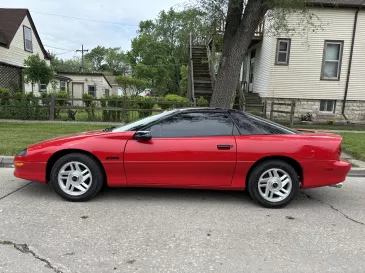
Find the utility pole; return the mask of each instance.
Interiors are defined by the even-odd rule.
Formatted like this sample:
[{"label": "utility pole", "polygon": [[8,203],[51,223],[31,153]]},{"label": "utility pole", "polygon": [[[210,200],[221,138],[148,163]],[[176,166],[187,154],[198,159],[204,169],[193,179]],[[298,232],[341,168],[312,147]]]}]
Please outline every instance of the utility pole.
[{"label": "utility pole", "polygon": [[84,52],[88,52],[90,50],[84,50],[84,48],[82,44],[82,49],[80,50],[76,50],[76,52],[81,52],[82,54],[82,61],[81,72],[83,72],[84,66]]}]

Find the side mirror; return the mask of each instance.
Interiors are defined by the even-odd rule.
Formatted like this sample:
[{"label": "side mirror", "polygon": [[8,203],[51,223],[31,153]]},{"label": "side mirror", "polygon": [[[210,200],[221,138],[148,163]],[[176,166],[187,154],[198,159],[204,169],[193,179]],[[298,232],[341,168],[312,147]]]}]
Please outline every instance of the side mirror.
[{"label": "side mirror", "polygon": [[136,140],[150,140],[152,137],[150,131],[139,131],[137,132],[136,132],[133,138]]}]

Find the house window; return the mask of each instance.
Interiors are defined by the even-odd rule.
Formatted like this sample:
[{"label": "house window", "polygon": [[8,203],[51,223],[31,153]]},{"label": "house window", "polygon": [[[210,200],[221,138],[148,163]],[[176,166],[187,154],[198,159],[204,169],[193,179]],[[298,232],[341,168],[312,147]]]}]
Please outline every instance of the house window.
[{"label": "house window", "polygon": [[23,27],[24,35],[24,50],[29,52],[33,52],[32,37],[32,29],[25,26]]},{"label": "house window", "polygon": [[278,65],[288,65],[289,63],[290,48],[291,44],[291,39],[278,39],[277,44],[276,57],[275,64]]},{"label": "house window", "polygon": [[47,92],[47,85],[45,84],[40,84],[40,90],[38,91],[43,92]]},{"label": "house window", "polygon": [[340,76],[342,57],[343,45],[343,41],[325,41],[323,57],[322,71],[321,75],[321,79],[324,80],[339,80]]},{"label": "house window", "polygon": [[60,90],[62,91],[66,91],[66,81],[60,81]]},{"label": "house window", "polygon": [[109,89],[105,89],[105,96],[108,97],[109,97],[110,93],[110,90]]},{"label": "house window", "polygon": [[334,100],[321,100],[320,105],[320,112],[333,113],[335,112],[336,101]]},{"label": "house window", "polygon": [[96,97],[96,90],[95,86],[88,86],[88,94],[92,95],[95,99]]}]

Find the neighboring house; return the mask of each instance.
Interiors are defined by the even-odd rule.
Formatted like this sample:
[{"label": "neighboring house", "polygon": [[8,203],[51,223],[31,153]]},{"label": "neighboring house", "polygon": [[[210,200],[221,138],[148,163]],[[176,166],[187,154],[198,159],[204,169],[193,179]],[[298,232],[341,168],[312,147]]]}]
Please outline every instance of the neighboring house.
[{"label": "neighboring house", "polygon": [[110,95],[118,95],[119,89],[119,87],[116,81],[116,76],[105,76],[108,81],[111,85],[112,87]]},{"label": "neighboring house", "polygon": [[[56,90],[65,91],[69,92],[70,96],[74,99],[82,99],[83,94],[87,93],[98,99],[110,95],[113,87],[109,82],[104,74],[100,73],[83,73],[61,72],[57,72],[56,81]],[[75,101],[74,105],[82,104],[81,101]],[[51,85],[47,86],[49,92],[50,91]]]},{"label": "neighboring house", "polygon": [[[42,59],[45,59],[49,65],[50,56],[46,50],[45,50],[28,9],[8,9],[0,8],[0,88],[8,89],[12,91],[27,90],[32,90],[32,85],[24,84],[24,80],[22,74],[22,70],[24,67],[24,62],[30,55],[38,53]],[[33,91],[38,91],[39,85],[33,86]]]},{"label": "neighboring house", "polygon": [[[340,1],[330,0],[318,1],[311,1],[311,10],[322,20],[323,30],[305,33],[304,37],[299,35],[274,37],[265,33],[270,26],[266,21],[264,25],[263,34],[255,37],[246,57],[242,68],[241,79],[244,84],[246,91],[256,93],[263,99],[272,100],[279,102],[288,102],[292,99],[297,99],[296,108],[296,117],[299,118],[301,114],[311,113],[317,119],[348,119],[352,121],[365,121],[365,8],[365,0],[344,0]],[[293,25],[298,23],[298,18],[293,16],[288,21]],[[268,103],[267,115],[270,111],[270,103]]]}]

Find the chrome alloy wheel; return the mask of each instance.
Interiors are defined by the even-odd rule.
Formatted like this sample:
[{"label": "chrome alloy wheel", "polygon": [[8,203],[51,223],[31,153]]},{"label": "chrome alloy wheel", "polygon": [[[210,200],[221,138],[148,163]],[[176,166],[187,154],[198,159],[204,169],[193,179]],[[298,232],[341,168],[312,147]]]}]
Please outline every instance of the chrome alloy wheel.
[{"label": "chrome alloy wheel", "polygon": [[79,196],[87,192],[92,184],[92,175],[90,170],[87,166],[79,162],[75,161],[73,162],[69,162],[63,165],[58,174],[58,183],[61,189],[66,193],[72,196]]},{"label": "chrome alloy wheel", "polygon": [[270,202],[279,202],[286,199],[290,195],[292,188],[292,180],[287,172],[281,169],[274,168],[266,171],[262,174],[259,180],[258,187],[260,195],[266,200]]}]

